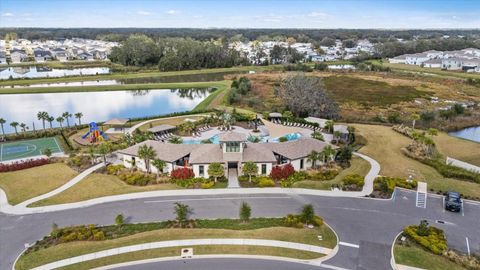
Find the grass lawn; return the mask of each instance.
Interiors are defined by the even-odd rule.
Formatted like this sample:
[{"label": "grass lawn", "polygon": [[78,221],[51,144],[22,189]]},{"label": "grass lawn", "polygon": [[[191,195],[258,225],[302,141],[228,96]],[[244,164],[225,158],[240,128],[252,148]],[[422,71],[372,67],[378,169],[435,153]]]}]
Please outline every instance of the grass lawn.
[{"label": "grass lawn", "polygon": [[[360,149],[360,152],[370,156],[379,162],[381,166],[380,174],[386,176],[403,177],[405,178],[412,174],[416,180],[428,182],[428,189],[440,190],[442,191],[455,190],[466,195],[477,196],[480,194],[480,185],[475,183],[450,178],[446,178],[441,175],[433,168],[407,157],[401,152],[401,148],[406,147],[412,140],[392,130],[390,127],[378,125],[370,125],[352,124],[360,135],[367,139],[368,144]],[[453,137],[455,145],[460,140]]]},{"label": "grass lawn", "polygon": [[367,174],[370,169],[370,164],[366,161],[359,157],[353,155],[350,167],[340,172],[334,179],[326,181],[316,181],[310,180],[300,181],[293,184],[293,188],[304,188],[317,189],[330,190],[332,185],[336,184],[340,184],[342,180],[346,175],[351,174],[357,174],[363,176]]},{"label": "grass lawn", "polygon": [[[314,259],[324,256],[321,254],[317,253],[284,248],[253,246],[216,245],[210,246],[193,246],[194,255],[227,254],[258,255],[276,256],[293,258],[305,260]],[[127,254],[117,255],[64,267],[57,269],[62,270],[86,270],[98,267],[120,263],[155,258],[179,256],[182,248],[191,248],[192,246],[186,247],[176,247],[155,249],[128,253]]]},{"label": "grass lawn", "polygon": [[[187,115],[183,116],[176,117],[162,118],[157,119],[159,120],[153,121],[151,122],[141,126],[139,128],[140,131],[145,131],[151,127],[152,125],[152,127],[164,124],[173,125],[179,125],[186,122],[184,121],[187,119],[191,119],[198,120],[203,118],[205,116],[201,115]],[[131,124],[134,125],[134,123]]]},{"label": "grass lawn", "polygon": [[159,190],[179,189],[179,187],[174,184],[168,183],[155,185],[141,186],[134,186],[126,184],[117,177],[112,175],[93,173],[79,183],[61,193],[49,198],[42,200],[29,206],[40,206],[76,202],[100,197],[114,195],[137,192],[141,192]]},{"label": "grass lawn", "polygon": [[[415,87],[407,85],[393,85],[383,81],[378,81],[349,76],[329,76],[324,78],[325,87],[331,94],[333,99],[340,103],[354,102],[370,106],[381,106],[393,104],[406,101],[411,101],[416,98],[429,96],[429,92],[417,90]],[[381,98],[371,98],[376,96],[381,96]]]},{"label": "grass lawn", "polygon": [[446,258],[439,255],[434,254],[425,250],[417,245],[405,246],[396,244],[394,250],[394,255],[396,263],[399,264],[415,267],[426,269],[438,269],[461,270],[467,269],[451,261]]},{"label": "grass lawn", "polygon": [[61,163],[55,163],[13,172],[0,173],[0,186],[6,193],[10,204],[14,205],[29,199],[51,191],[66,183],[78,174],[72,169],[65,164]]},{"label": "grass lawn", "polygon": [[439,136],[434,137],[438,150],[446,156],[449,156],[475,165],[480,166],[480,143],[475,142],[450,136],[445,133],[439,133]]},{"label": "grass lawn", "polygon": [[72,92],[85,92],[108,91],[137,90],[160,89],[168,89],[177,88],[181,89],[186,88],[210,88],[208,87],[223,89],[225,86],[225,81],[216,81],[214,82],[207,82],[163,83],[148,83],[134,84],[112,85],[83,86],[73,86],[51,87],[41,87],[19,88],[8,88],[0,89],[0,94],[18,94],[41,93],[49,93]]},{"label": "grass lawn", "polygon": [[[132,235],[115,239],[102,241],[80,241],[65,243],[32,252],[21,256],[16,266],[16,269],[28,269],[51,262],[103,250],[119,247],[144,243],[159,241],[164,241],[180,239],[228,238],[237,238],[262,239],[288,241],[316,245],[332,248],[336,245],[336,238],[333,232],[325,225],[319,228],[309,229],[300,229],[284,227],[274,227],[251,230],[202,229],[164,229],[139,233]],[[217,250],[209,246],[205,248],[207,254],[211,249],[210,253],[224,252],[226,247],[219,246]],[[253,249],[255,254],[260,255],[263,247]],[[129,256],[123,255],[119,259],[128,260],[132,260]],[[324,240],[318,240],[317,235],[322,235]],[[169,252],[166,256],[171,256]],[[178,248],[176,252],[178,256]]]}]

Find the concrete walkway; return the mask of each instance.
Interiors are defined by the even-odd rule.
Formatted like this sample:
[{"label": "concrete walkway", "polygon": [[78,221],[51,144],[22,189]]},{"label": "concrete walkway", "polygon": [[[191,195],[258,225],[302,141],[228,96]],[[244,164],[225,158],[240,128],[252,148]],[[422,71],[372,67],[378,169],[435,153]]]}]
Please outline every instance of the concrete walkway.
[{"label": "concrete walkway", "polygon": [[93,260],[126,253],[147,250],[162,248],[190,246],[207,245],[239,245],[275,247],[286,248],[323,254],[328,254],[332,252],[332,249],[317,246],[291,242],[273,240],[255,239],[237,239],[219,238],[217,239],[202,239],[180,240],[165,241],[148,243],[115,248],[78,256],[50,263],[35,268],[32,270],[47,270],[54,269],[74,264]]},{"label": "concrete walkway", "polygon": [[370,170],[365,177],[365,183],[362,191],[358,191],[354,192],[350,191],[332,190],[320,190],[297,188],[243,188],[221,189],[201,189],[179,190],[166,190],[143,192],[125,194],[108,196],[78,202],[31,208],[25,207],[29,204],[49,197],[57,194],[72,186],[80,181],[90,173],[101,167],[104,164],[99,164],[89,169],[73,179],[58,189],[34,198],[14,206],[9,204],[6,195],[2,189],[0,189],[0,212],[8,214],[18,215],[39,213],[60,211],[69,209],[86,207],[106,203],[118,201],[145,198],[175,196],[192,196],[246,194],[291,194],[308,195],[332,197],[364,197],[373,192],[373,183],[380,170],[380,166],[377,161],[365,155],[358,153],[353,153],[369,162],[371,166]]},{"label": "concrete walkway", "polygon": [[239,182],[238,179],[238,169],[234,168],[229,168],[228,171],[228,188],[240,188]]}]

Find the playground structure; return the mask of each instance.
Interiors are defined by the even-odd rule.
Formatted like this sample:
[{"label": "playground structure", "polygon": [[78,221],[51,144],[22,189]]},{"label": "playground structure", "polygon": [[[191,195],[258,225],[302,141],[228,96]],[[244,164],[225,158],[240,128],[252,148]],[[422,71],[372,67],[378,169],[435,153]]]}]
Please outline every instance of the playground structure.
[{"label": "playground structure", "polygon": [[91,122],[89,125],[89,131],[81,137],[83,138],[81,139],[85,139],[88,137],[90,138],[88,139],[90,143],[94,143],[100,141],[106,140],[108,139],[106,135],[103,131],[100,130],[95,122]]}]

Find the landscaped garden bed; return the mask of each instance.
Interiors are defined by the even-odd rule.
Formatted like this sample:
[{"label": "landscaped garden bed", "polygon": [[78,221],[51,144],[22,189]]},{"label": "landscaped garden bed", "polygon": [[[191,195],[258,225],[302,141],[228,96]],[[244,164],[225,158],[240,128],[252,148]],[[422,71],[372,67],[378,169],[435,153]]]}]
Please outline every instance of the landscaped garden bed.
[{"label": "landscaped garden bed", "polygon": [[[336,235],[329,227],[325,225],[320,217],[316,216],[311,205],[305,205],[299,214],[280,218],[250,218],[250,208],[247,203],[243,203],[240,212],[240,219],[217,219],[213,220],[199,219],[189,219],[193,209],[186,205],[177,203],[175,209],[176,219],[168,221],[137,224],[125,224],[123,215],[118,215],[115,220],[115,225],[105,226],[87,225],[59,228],[53,224],[51,233],[31,247],[22,255],[16,265],[15,269],[30,269],[51,262],[80,255],[113,248],[150,242],[189,239],[230,238],[261,239],[293,242],[320,246],[333,249],[337,243]],[[247,249],[237,248],[233,245],[231,250],[236,250],[240,254],[272,255],[308,259],[318,258],[325,254],[306,252],[287,249],[283,249],[283,254],[274,248],[252,246]],[[224,246],[194,247],[195,250],[203,250],[204,254],[223,254],[229,245]],[[117,258],[119,261],[132,260],[131,252]],[[88,269],[83,263],[66,268],[69,269]],[[163,250],[160,257],[179,255]],[[151,251],[145,251],[145,254],[157,254],[153,257],[158,257],[158,251]],[[112,263],[111,259],[104,258],[103,260]],[[180,247],[174,249],[179,251]]]},{"label": "landscaped garden bed", "polygon": [[466,269],[480,269],[480,260],[477,255],[467,256],[454,250],[448,249],[447,241],[442,230],[428,224],[427,220],[422,220],[419,225],[412,225],[405,227],[403,232],[395,242],[394,251],[395,263],[425,269],[451,269],[455,270]]}]

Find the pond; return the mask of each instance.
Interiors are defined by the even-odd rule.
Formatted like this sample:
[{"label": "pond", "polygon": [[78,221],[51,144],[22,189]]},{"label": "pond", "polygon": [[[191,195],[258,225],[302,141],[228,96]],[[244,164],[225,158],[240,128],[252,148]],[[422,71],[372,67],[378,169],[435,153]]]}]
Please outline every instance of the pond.
[{"label": "pond", "polygon": [[[56,118],[64,112],[69,112],[72,114],[79,112],[83,113],[82,123],[107,121],[112,118],[134,118],[159,115],[171,113],[191,110],[208,96],[213,89],[208,88],[195,88],[193,89],[167,89],[120,91],[91,92],[50,93],[46,94],[12,94],[0,95],[0,117],[7,121],[4,127],[6,133],[13,133],[15,129],[10,126],[11,122],[25,123],[31,130],[34,122],[37,130],[42,127],[42,123],[38,120],[36,116],[39,111],[45,111],[50,115]],[[73,117],[69,119],[71,124],[79,121]],[[58,127],[59,123],[54,121],[53,126]],[[66,121],[62,124],[66,125]]]},{"label": "pond", "polygon": [[242,71],[243,72],[219,72],[215,73],[193,74],[184,75],[166,76],[149,77],[141,78],[130,78],[114,80],[92,80],[88,81],[68,82],[41,83],[26,85],[8,85],[0,86],[0,88],[17,88],[40,87],[84,86],[116,85],[123,84],[132,84],[155,83],[163,83],[186,82],[199,82],[216,81],[220,81],[224,80],[224,76],[230,74],[237,74],[246,73]]},{"label": "pond", "polygon": [[110,68],[106,67],[77,68],[69,69],[59,69],[55,68],[43,67],[30,66],[28,67],[14,67],[0,68],[0,80],[24,78],[36,78],[59,77],[72,76],[89,75],[106,74],[110,73]]},{"label": "pond", "polygon": [[478,142],[480,143],[480,126],[475,126],[477,127],[471,127],[456,131],[452,132],[449,132],[449,135],[456,137],[465,139],[473,141]]}]

